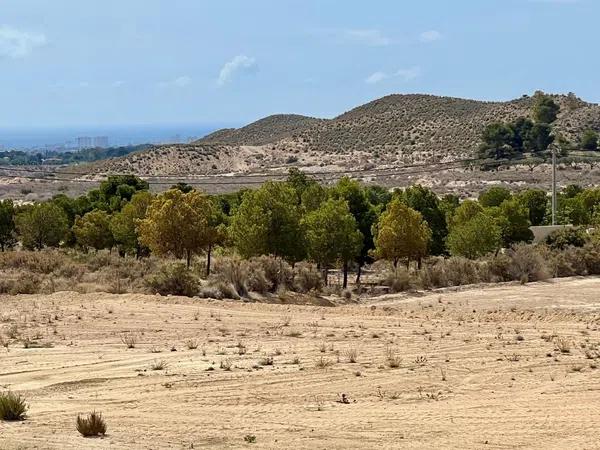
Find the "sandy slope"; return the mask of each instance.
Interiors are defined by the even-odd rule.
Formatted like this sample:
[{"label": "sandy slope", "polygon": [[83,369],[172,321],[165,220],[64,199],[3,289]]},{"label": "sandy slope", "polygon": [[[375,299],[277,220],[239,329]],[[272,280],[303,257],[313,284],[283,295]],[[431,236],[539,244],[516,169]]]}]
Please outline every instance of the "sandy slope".
[{"label": "sandy slope", "polygon": [[[524,286],[506,286],[417,297],[383,297],[361,305],[332,308],[254,304],[129,295],[59,293],[49,296],[0,297],[0,319],[4,335],[16,323],[19,337],[55,345],[51,348],[25,348],[15,341],[0,353],[0,386],[24,392],[31,405],[28,420],[21,423],[0,423],[0,449],[25,448],[79,449],[98,448],[248,448],[244,435],[256,435],[255,448],[385,448],[600,448],[600,367],[600,360],[586,358],[585,351],[600,341],[599,279],[582,279]],[[73,427],[76,414],[94,409],[104,412],[110,431],[104,439],[83,439]],[[140,333],[135,349],[126,349],[120,334],[127,331]],[[389,368],[385,357],[387,348],[403,358],[399,368]],[[557,352],[553,336],[564,337],[571,345],[570,353]],[[153,372],[149,367],[160,358],[168,363],[166,370]],[[191,351],[184,342],[196,338],[201,346]],[[348,362],[348,350],[357,349],[357,363]],[[341,392],[350,398],[351,404],[337,403]],[[273,356],[274,364],[261,366],[268,354]],[[230,372],[219,367],[227,359],[232,364]],[[317,368],[320,359],[332,363],[328,368]],[[248,350],[241,356],[238,345]]]}]

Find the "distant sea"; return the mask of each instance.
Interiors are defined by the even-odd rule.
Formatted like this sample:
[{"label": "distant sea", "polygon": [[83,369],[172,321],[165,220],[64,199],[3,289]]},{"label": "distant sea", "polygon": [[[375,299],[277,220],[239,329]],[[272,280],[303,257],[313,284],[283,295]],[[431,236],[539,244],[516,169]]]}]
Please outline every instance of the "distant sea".
[{"label": "distant sea", "polygon": [[230,124],[183,124],[181,125],[142,125],[94,127],[59,127],[19,128],[0,128],[0,147],[6,150],[14,149],[23,150],[36,150],[55,149],[63,146],[67,149],[77,148],[77,139],[82,136],[91,138],[107,136],[108,140],[108,146],[120,146],[150,143],[154,144],[179,142],[184,143],[190,140],[198,139],[218,129],[239,126]]}]

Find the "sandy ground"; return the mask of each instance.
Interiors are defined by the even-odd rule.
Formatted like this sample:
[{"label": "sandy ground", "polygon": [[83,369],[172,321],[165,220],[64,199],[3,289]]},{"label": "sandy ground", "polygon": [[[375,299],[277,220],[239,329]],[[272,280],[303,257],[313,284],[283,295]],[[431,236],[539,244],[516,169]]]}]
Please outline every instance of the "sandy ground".
[{"label": "sandy ground", "polygon": [[[374,448],[443,448],[504,449],[508,448],[581,449],[600,448],[600,353],[593,350],[600,341],[600,278],[586,278],[520,286],[508,285],[419,296],[385,296],[355,305],[335,308],[212,301],[160,296],[58,293],[48,296],[0,297],[1,334],[17,334],[7,349],[0,348],[0,388],[22,392],[31,404],[27,420],[17,423],[0,422],[0,449],[26,448],[53,449],[273,448],[320,449]],[[85,439],[75,431],[75,416],[96,409],[104,414],[109,430],[105,438]],[[135,348],[127,349],[122,340],[123,332],[137,335]],[[399,368],[390,367],[388,354],[401,359]],[[164,370],[151,370],[160,359],[167,365]],[[187,349],[187,341],[195,341],[199,348]],[[255,436],[254,445],[243,440],[246,435]],[[339,403],[342,392],[351,403]],[[22,341],[29,339],[31,348],[24,348]],[[348,361],[356,351],[356,363]]]}]

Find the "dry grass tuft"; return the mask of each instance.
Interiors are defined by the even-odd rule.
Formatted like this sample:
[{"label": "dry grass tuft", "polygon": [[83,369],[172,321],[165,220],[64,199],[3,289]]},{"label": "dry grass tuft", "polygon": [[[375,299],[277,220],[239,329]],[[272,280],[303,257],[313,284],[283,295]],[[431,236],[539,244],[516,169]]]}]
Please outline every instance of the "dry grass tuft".
[{"label": "dry grass tuft", "polygon": [[76,422],[76,426],[77,430],[82,436],[87,437],[92,437],[106,434],[107,428],[106,424],[101,414],[94,411],[86,416],[78,415]]},{"label": "dry grass tuft", "polygon": [[7,421],[15,421],[24,420],[28,406],[24,399],[21,395],[10,392],[0,393],[0,419]]}]

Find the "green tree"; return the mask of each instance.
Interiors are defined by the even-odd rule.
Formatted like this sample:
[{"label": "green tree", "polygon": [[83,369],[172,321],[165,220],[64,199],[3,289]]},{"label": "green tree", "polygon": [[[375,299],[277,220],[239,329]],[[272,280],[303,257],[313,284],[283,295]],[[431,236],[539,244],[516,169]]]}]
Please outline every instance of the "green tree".
[{"label": "green tree", "polygon": [[279,256],[292,263],[302,260],[305,255],[305,247],[300,226],[300,208],[297,203],[297,193],[289,184],[282,182],[266,182],[256,191],[247,191],[231,219],[230,236],[237,250],[243,258],[262,255],[272,255]]},{"label": "green tree", "polygon": [[135,252],[137,259],[146,253],[150,250],[139,242],[138,223],[145,218],[147,210],[152,200],[152,194],[146,191],[140,191],[133,196],[130,202],[125,205],[120,212],[113,214],[111,221],[110,226],[115,242],[122,253]]},{"label": "green tree", "polygon": [[528,146],[529,144],[529,136],[534,124],[529,118],[520,117],[511,124],[510,125],[513,130],[514,137],[512,143],[513,149],[517,152],[522,153],[529,150]]},{"label": "green tree", "polygon": [[511,192],[507,189],[499,186],[495,186],[491,187],[480,194],[478,200],[481,206],[486,207],[495,207],[499,206],[506,200],[510,199],[512,196]]},{"label": "green tree", "polygon": [[501,231],[493,218],[482,212],[477,214],[469,220],[452,227],[447,240],[448,248],[452,256],[462,256],[471,259],[477,258],[498,250],[501,243]]},{"label": "green tree", "polygon": [[97,250],[104,249],[108,249],[112,248],[114,241],[110,226],[111,222],[111,216],[105,211],[95,210],[85,214],[83,217],[77,217],[73,226],[73,230],[77,243],[82,247],[87,249],[92,248]]},{"label": "green tree", "polygon": [[328,199],[318,209],[310,212],[302,219],[302,226],[305,231],[308,251],[308,255],[324,272],[325,285],[327,282],[328,269],[335,263],[339,261],[342,265],[343,271],[343,287],[347,288],[347,279],[349,264],[360,252],[363,238],[362,234],[358,229],[358,225],[345,200]]},{"label": "green tree", "polygon": [[554,142],[554,137],[552,134],[552,127],[545,123],[536,123],[529,132],[528,136],[527,147],[530,151],[535,152],[542,152],[547,150],[550,145]]},{"label": "green tree", "polygon": [[45,247],[58,247],[66,236],[68,231],[68,223],[66,215],[62,209],[54,203],[47,202],[45,203],[39,203],[26,207],[15,216],[15,224],[20,239],[24,247],[28,249],[41,249]]},{"label": "green tree", "polygon": [[398,198],[394,198],[388,205],[373,228],[375,249],[373,254],[378,258],[392,261],[395,268],[400,260],[406,260],[408,268],[411,260],[420,261],[428,252],[428,247],[431,237],[431,232],[421,213],[409,207]]},{"label": "green tree", "polygon": [[551,124],[555,121],[560,110],[560,107],[551,97],[540,92],[536,92],[533,109],[533,117],[536,122],[546,124]]},{"label": "green tree", "polygon": [[354,217],[363,236],[362,247],[356,258],[356,262],[358,266],[356,284],[360,284],[360,279],[363,265],[371,261],[370,252],[374,245],[373,240],[372,228],[378,217],[377,210],[369,202],[365,191],[359,182],[343,176],[329,192],[332,198],[345,200],[348,204],[350,212]]},{"label": "green tree", "polygon": [[471,200],[465,200],[455,209],[453,214],[449,222],[451,228],[456,226],[461,225],[467,222],[477,215],[483,212],[483,208],[478,202]]},{"label": "green tree", "polygon": [[515,134],[513,129],[510,125],[500,122],[488,124],[483,132],[482,139],[483,142],[479,149],[479,156],[482,158],[495,159],[495,160],[512,158],[515,153],[513,146],[515,138]]},{"label": "green tree", "polygon": [[487,214],[495,218],[497,224],[501,230],[502,236],[502,242],[505,247],[510,247],[513,243],[522,242],[531,242],[533,239],[533,234],[529,227],[531,226],[529,219],[529,211],[523,204],[516,199],[506,199],[499,207],[491,207],[486,210]]},{"label": "green tree", "polygon": [[581,146],[584,150],[593,151],[598,151],[598,141],[599,137],[597,132],[593,130],[589,129],[583,133],[581,140]]},{"label": "green tree", "polygon": [[411,208],[421,213],[428,226],[431,231],[431,240],[429,244],[429,252],[434,255],[442,255],[445,251],[445,240],[448,232],[445,212],[440,207],[440,201],[437,195],[431,190],[420,185],[416,185],[406,189],[400,194],[400,198]]},{"label": "green tree", "polygon": [[14,205],[11,200],[0,201],[0,250],[3,251],[11,247],[16,243],[15,234],[15,224],[14,220],[15,212]]},{"label": "green tree", "polygon": [[217,215],[219,210],[217,204],[205,194],[195,190],[188,193],[184,193],[177,189],[172,189],[155,197],[147,208],[146,217],[138,224],[139,242],[158,254],[172,254],[179,258],[185,258],[188,268],[190,267],[192,255],[207,252],[207,270],[210,270],[210,251],[214,245],[215,227],[212,217]]},{"label": "green tree", "polygon": [[545,191],[538,189],[528,189],[518,194],[517,198],[520,203],[528,209],[529,220],[532,225],[537,226],[543,224],[549,203],[548,196]]}]

